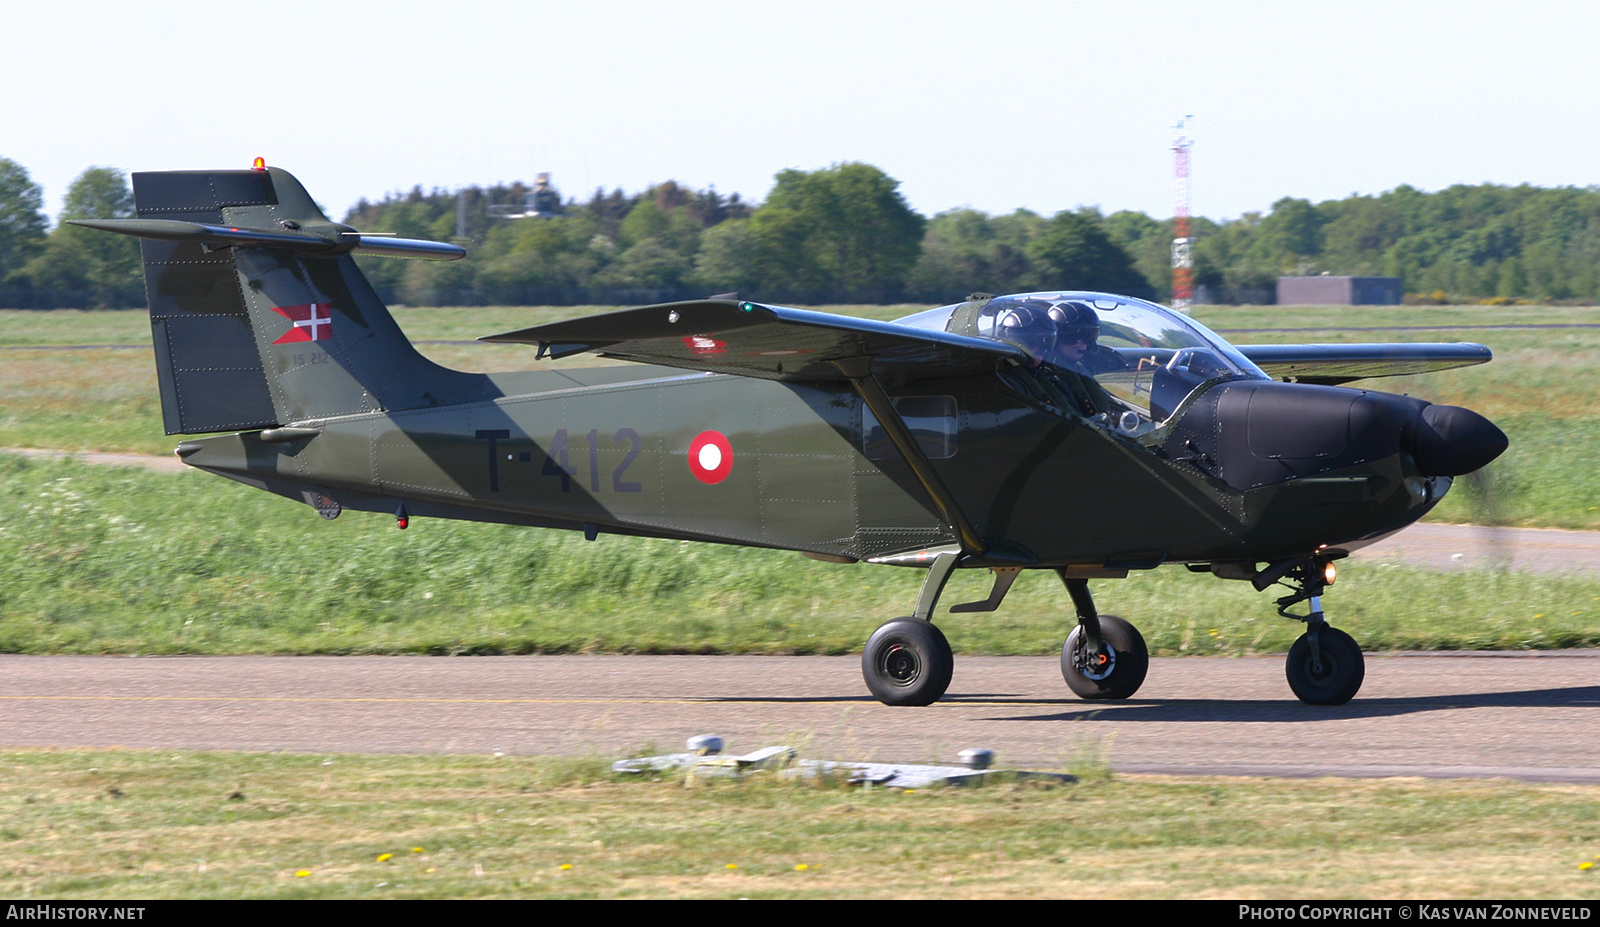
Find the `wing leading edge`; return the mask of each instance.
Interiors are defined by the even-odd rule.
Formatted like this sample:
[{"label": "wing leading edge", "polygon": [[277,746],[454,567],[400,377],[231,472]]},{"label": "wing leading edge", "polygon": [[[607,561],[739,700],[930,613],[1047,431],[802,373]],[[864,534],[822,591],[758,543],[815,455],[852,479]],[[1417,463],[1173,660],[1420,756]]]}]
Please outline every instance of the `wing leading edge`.
[{"label": "wing leading edge", "polygon": [[1026,354],[1006,343],[820,312],[725,299],[709,299],[647,306],[543,325],[481,338],[484,342],[538,344],[541,356],[562,357],[591,350],[603,356],[659,365],[769,379],[802,381],[847,380],[834,362],[868,356],[882,372],[912,377],[975,375],[1009,358],[1026,363]]},{"label": "wing leading edge", "polygon": [[1470,343],[1415,343],[1411,344],[1329,344],[1237,345],[1237,349],[1271,377],[1299,382],[1326,385],[1336,385],[1364,378],[1421,374],[1484,363],[1492,360],[1492,352],[1485,345]]}]

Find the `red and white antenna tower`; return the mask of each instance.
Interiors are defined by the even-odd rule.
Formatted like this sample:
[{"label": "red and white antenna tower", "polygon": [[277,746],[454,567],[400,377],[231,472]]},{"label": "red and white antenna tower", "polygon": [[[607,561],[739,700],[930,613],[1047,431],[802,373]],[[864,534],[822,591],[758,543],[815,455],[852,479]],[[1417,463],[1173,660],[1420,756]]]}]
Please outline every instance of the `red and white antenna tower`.
[{"label": "red and white antenna tower", "polygon": [[1175,157],[1176,203],[1172,249],[1172,308],[1185,313],[1191,310],[1193,297],[1193,267],[1190,232],[1190,194],[1189,190],[1190,152],[1193,142],[1186,130],[1186,121],[1193,116],[1187,116],[1175,128],[1177,133],[1172,146]]}]

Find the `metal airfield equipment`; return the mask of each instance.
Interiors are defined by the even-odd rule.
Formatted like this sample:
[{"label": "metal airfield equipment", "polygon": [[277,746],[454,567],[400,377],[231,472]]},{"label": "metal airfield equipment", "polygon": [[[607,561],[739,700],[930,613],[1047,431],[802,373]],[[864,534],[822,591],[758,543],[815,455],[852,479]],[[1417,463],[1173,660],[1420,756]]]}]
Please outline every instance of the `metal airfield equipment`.
[{"label": "metal airfield equipment", "polygon": [[415,351],[355,264],[356,252],[451,260],[465,253],[453,245],[370,235],[328,220],[291,174],[264,166],[253,170],[134,174],[138,218],[78,223],[141,238],[166,432],[211,435],[182,442],[176,452],[187,464],[308,504],[329,519],[344,509],[475,521],[785,549],[833,563],[865,562],[922,568],[927,575],[910,615],[886,622],[868,639],[862,661],[867,687],[886,705],[930,705],[951,682],[952,650],[931,618],[954,569],[992,570],[993,592],[952,612],[994,611],[1022,570],[1054,570],[1078,614],[1060,658],[1066,684],[1085,699],[1126,699],[1138,690],[1148,670],[1147,646],[1132,623],[1097,611],[1088,583],[1172,563],[1264,589],[1284,584],[1277,611],[1307,624],[1287,659],[1289,687],[1308,704],[1343,704],[1358,691],[1365,671],[1357,642],[1327,624],[1320,600],[1338,558],[1416,522],[1462,476],[1498,457],[1508,440],[1490,421],[1468,410],[1337,384],[1488,362],[1489,349],[1471,344],[1233,346],[1192,320],[1142,300],[1086,291],[977,296],[888,324],[725,297],[647,306],[492,335],[483,341],[532,345],[544,359],[589,352],[638,364],[471,375],[436,365]]}]

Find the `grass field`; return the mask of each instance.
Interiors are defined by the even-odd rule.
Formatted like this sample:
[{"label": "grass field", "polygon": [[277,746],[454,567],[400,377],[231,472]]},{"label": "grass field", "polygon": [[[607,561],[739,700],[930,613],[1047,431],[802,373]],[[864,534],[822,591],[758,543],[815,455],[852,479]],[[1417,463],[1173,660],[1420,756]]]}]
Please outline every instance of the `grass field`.
[{"label": "grass field", "polygon": [[501,898],[779,898],[1592,899],[1600,897],[1600,803],[1596,787],[1492,782],[1178,779],[1110,776],[1086,764],[1080,784],[1048,787],[1013,782],[972,789],[864,790],[829,782],[790,782],[767,775],[740,782],[683,778],[618,781],[600,760],[53,751],[0,752],[0,893],[13,900],[215,898],[342,899]]}]

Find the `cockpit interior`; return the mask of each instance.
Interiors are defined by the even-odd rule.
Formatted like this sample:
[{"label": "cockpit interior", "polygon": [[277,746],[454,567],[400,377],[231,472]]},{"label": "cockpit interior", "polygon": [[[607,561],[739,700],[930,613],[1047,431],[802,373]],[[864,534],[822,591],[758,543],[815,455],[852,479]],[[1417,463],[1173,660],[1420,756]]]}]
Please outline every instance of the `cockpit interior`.
[{"label": "cockpit interior", "polygon": [[1033,360],[1029,383],[1018,385],[1049,404],[1069,409],[1098,424],[1137,437],[1169,419],[1187,398],[1215,380],[1271,379],[1229,343],[1194,320],[1140,299],[1099,293],[1068,291],[1011,295],[935,308],[899,320],[899,324],[1006,342],[1024,351]]}]

